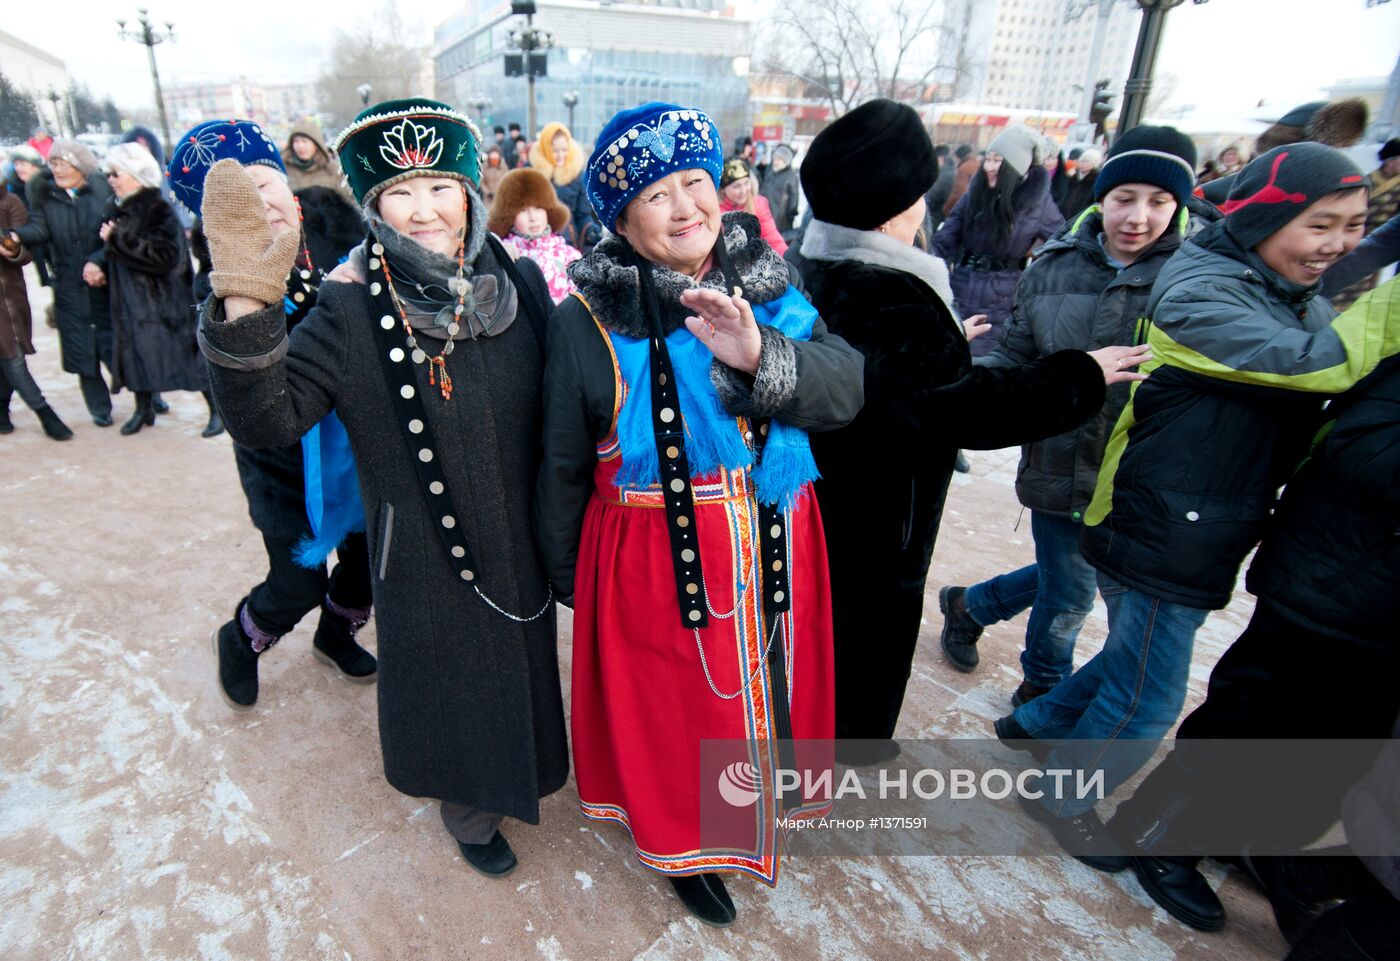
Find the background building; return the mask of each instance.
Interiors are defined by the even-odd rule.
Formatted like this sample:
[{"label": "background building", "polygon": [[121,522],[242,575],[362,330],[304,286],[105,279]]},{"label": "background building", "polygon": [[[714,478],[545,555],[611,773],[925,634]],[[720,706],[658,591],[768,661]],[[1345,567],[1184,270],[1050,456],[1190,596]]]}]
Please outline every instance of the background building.
[{"label": "background building", "polygon": [[230,117],[245,118],[264,124],[268,123],[268,104],[264,88],[244,78],[231,81],[190,83],[170,85],[162,84],[163,95],[173,130],[184,130],[207,119]]},{"label": "background building", "polygon": [[[973,24],[969,40],[974,48],[988,51],[970,88],[968,99],[1021,109],[1059,111],[1084,115],[1087,99],[1095,81],[1106,78],[1118,105],[1128,74],[1142,11],[1133,0],[984,0],[973,4]],[[1102,21],[1101,45],[1095,70],[1095,37]]]},{"label": "background building", "polygon": [[[652,0],[645,2],[609,2],[605,0],[538,0],[534,26],[553,34],[555,47],[548,51],[548,76],[536,81],[536,114],[539,126],[552,120],[570,121],[563,97],[576,92],[572,129],[578,140],[589,143],[617,111],[653,99],[700,107],[712,116],[728,143],[749,128],[747,69],[749,22],[736,18],[725,0]],[[436,97],[466,111],[486,125],[526,124],[527,81],[503,76],[508,31],[524,27],[524,17],[510,16],[510,0],[466,0],[462,9],[435,29]],[[531,140],[538,131],[526,131]]]},{"label": "background building", "polygon": [[[43,124],[55,135],[73,131],[67,96],[71,83],[68,71],[63,60],[10,34],[0,31],[0,70],[13,85],[31,96]],[[49,97],[55,93],[60,96],[56,102]]]}]

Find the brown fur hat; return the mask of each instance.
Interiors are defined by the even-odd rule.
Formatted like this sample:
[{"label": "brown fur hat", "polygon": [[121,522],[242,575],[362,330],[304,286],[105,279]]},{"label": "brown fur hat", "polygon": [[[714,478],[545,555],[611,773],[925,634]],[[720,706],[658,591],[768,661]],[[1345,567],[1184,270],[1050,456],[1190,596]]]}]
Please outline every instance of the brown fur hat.
[{"label": "brown fur hat", "polygon": [[539,207],[546,211],[550,228],[557,233],[570,221],[570,213],[567,207],[558,200],[553,186],[545,175],[530,167],[509,171],[500,181],[488,218],[488,230],[500,237],[506,236],[512,228],[516,215],[526,207]]},{"label": "brown fur hat", "polygon": [[1343,150],[1358,143],[1364,135],[1369,120],[1367,104],[1360,98],[1349,98],[1326,103],[1306,104],[1296,108],[1261,134],[1256,142],[1256,155],[1279,146],[1306,141],[1313,141]]}]

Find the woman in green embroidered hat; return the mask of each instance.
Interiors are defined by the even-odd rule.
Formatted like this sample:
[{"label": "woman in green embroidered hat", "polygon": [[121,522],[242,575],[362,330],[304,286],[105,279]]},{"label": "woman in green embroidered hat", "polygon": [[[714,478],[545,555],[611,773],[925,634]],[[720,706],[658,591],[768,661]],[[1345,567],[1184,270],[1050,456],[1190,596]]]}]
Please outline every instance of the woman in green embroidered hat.
[{"label": "woman in green embroidered hat", "polygon": [[572,706],[575,769],[584,815],[628,827],[641,863],[668,876],[685,906],[706,924],[732,924],[736,908],[718,872],[745,873],[775,885],[779,868],[780,818],[812,816],[830,807],[825,798],[775,790],[776,770],[826,768],[833,731],[833,659],[826,558],[820,518],[809,484],[817,477],[806,432],[836,428],[852,420],[863,401],[860,356],[827,329],[795,285],[787,265],[761,238],[758,219],[744,211],[720,215],[721,139],[711,120],[699,110],[652,102],[617,115],[604,129],[587,169],[589,201],[610,234],[571,269],[578,291],[559,305],[551,332],[545,396],[544,463],[536,505],[536,529],[555,591],[575,605]]},{"label": "woman in green embroidered hat", "polygon": [[442,818],[469,864],[486,875],[504,875],[517,861],[499,828],[505,816],[538,824],[540,799],[564,785],[568,769],[553,600],[529,531],[536,469],[548,288],[532,261],[515,264],[486,230],[486,210],[478,192],[480,135],[470,120],[441,103],[413,98],[370,106],[341,134],[335,146],[370,228],[368,239],[321,289],[318,304],[288,337],[282,308],[283,282],[298,252],[294,230],[272,237],[248,171],[232,160],[215,163],[204,184],[203,219],[213,265],[200,330],[215,393],[232,437],[251,447],[288,445],[335,407],[353,448],[367,523],[379,654],[379,724],[386,778],[404,794],[440,799]]}]

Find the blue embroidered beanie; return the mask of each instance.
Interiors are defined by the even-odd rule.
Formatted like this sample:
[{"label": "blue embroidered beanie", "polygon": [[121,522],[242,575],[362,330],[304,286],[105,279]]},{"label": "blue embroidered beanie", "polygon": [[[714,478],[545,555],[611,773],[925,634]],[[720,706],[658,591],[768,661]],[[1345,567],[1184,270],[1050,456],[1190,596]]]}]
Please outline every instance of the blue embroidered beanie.
[{"label": "blue embroidered beanie", "polygon": [[703,111],[660,102],[651,102],[616,114],[601,131],[587,169],[587,198],[602,224],[613,231],[619,213],[644,187],[674,172],[687,169],[701,169],[709,173],[718,188],[723,162],[723,151],[717,128]]},{"label": "blue embroidered beanie", "polygon": [[192,128],[178,141],[172,154],[168,170],[171,189],[176,199],[193,214],[198,215],[201,209],[205,177],[215,163],[224,159],[233,159],[245,166],[257,164],[265,165],[285,174],[285,169],[277,147],[259,125],[249,120],[232,119],[207,121]]}]

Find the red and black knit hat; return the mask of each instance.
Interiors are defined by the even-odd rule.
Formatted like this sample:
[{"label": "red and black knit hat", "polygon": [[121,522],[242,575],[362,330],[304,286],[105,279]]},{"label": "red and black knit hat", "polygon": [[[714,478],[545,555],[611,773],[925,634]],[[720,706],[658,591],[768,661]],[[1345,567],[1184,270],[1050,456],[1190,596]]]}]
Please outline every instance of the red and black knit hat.
[{"label": "red and black knit hat", "polygon": [[1303,142],[1274,148],[1251,161],[1236,177],[1226,201],[1220,208],[1226,216],[1227,229],[1243,247],[1252,248],[1276,232],[1328,194],[1360,188],[1369,189],[1369,181],[1348,157],[1336,149],[1315,142]]}]

